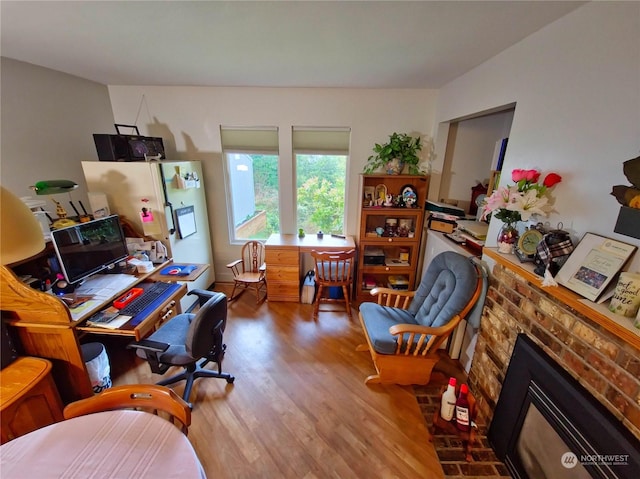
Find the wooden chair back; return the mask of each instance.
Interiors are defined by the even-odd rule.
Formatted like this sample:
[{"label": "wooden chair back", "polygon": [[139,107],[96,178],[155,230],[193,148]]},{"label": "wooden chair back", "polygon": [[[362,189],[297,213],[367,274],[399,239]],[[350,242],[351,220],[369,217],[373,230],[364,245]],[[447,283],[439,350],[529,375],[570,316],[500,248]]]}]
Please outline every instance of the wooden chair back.
[{"label": "wooden chair back", "polygon": [[134,384],[113,387],[105,390],[98,395],[70,403],[63,409],[63,415],[66,420],[75,417],[109,410],[130,409],[143,410],[158,415],[159,410],[168,415],[167,419],[178,427],[186,435],[191,422],[191,410],[188,404],[171,389],[163,386],[144,384]]},{"label": "wooden chair back", "polygon": [[312,251],[311,254],[315,263],[314,267],[316,282],[326,287],[336,286],[351,285],[353,278],[353,272],[355,260],[355,248],[347,251],[333,252]]},{"label": "wooden chair back", "polygon": [[243,272],[259,273],[265,261],[265,247],[263,243],[259,241],[248,241],[243,247],[241,256],[242,258]]}]

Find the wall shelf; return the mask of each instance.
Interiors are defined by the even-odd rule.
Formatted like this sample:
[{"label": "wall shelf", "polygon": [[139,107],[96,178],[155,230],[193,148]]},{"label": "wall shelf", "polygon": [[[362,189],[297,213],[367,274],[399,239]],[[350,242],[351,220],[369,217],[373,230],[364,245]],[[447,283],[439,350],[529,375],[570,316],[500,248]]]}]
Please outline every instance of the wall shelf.
[{"label": "wall shelf", "polygon": [[504,267],[514,272],[532,284],[540,287],[543,291],[596,323],[612,334],[618,337],[634,347],[640,350],[640,329],[633,327],[633,318],[626,318],[608,311],[606,304],[598,304],[588,300],[561,285],[550,287],[541,287],[542,278],[533,272],[534,265],[530,263],[519,263],[515,255],[498,253],[497,248],[485,247],[482,253]]}]

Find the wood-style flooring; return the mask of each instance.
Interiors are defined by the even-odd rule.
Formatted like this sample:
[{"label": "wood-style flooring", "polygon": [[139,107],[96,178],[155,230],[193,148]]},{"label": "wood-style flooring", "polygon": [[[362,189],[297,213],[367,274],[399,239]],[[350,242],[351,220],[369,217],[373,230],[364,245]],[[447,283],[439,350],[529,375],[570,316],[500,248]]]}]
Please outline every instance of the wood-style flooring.
[{"label": "wood-style flooring", "polygon": [[[189,436],[209,479],[241,478],[246,479],[385,478],[443,478],[444,474],[433,446],[430,442],[426,425],[411,387],[391,386],[365,386],[364,379],[375,371],[368,352],[356,352],[356,346],[364,341],[355,309],[351,319],[343,312],[320,312],[317,322],[312,319],[312,305],[267,301],[257,306],[252,292],[248,291],[229,305],[225,342],[228,348],[222,369],[237,376],[232,386],[219,379],[197,379],[192,393],[193,413]],[[109,343],[113,384],[157,382],[161,377],[150,372],[148,365],[120,344]],[[222,284],[213,289],[230,294],[230,285]],[[173,388],[182,395],[183,385],[177,384]]]}]

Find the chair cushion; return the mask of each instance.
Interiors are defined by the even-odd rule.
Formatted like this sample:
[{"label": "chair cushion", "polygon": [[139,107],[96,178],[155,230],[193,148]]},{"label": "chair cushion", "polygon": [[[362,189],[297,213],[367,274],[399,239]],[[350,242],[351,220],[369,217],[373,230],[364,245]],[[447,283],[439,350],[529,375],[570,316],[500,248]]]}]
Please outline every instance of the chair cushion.
[{"label": "chair cushion", "polygon": [[[333,262],[325,261],[322,264],[322,271],[320,271],[318,275],[319,277],[329,281],[338,281],[342,280],[344,273],[344,263],[342,262],[337,263]],[[346,266],[349,267],[350,263],[350,259],[346,261]],[[336,265],[337,267],[337,273],[336,270]]]},{"label": "chair cushion", "polygon": [[417,323],[425,326],[436,327],[442,326],[449,322],[454,316],[462,311],[472,297],[476,287],[478,279],[477,271],[469,258],[457,253],[449,251],[437,255],[430,263],[417,290],[409,309],[416,319]]},{"label": "chair cushion", "polygon": [[359,309],[369,338],[374,349],[381,354],[394,354],[396,350],[397,344],[395,337],[389,333],[389,328],[394,325],[399,324],[418,324],[415,318],[409,311],[397,308],[379,305],[373,302],[366,302],[361,304]]},{"label": "chair cushion", "polygon": [[[176,365],[184,365],[193,362],[198,359],[191,356],[186,349],[186,343],[187,333],[191,322],[196,314],[184,313],[176,316],[170,320],[150,336],[148,339],[168,344],[171,346],[164,352],[159,354],[158,358],[161,363],[168,363]],[[137,349],[136,354],[142,358],[146,358],[145,350]]]}]

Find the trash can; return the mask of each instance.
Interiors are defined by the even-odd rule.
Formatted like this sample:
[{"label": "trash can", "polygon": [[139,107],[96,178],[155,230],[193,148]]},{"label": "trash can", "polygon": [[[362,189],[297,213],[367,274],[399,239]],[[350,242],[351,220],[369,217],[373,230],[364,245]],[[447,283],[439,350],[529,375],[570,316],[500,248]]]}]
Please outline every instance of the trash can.
[{"label": "trash can", "polygon": [[89,376],[92,388],[95,395],[112,386],[112,382],[110,376],[110,368],[108,356],[104,345],[100,343],[86,343],[81,346],[81,351]]}]

